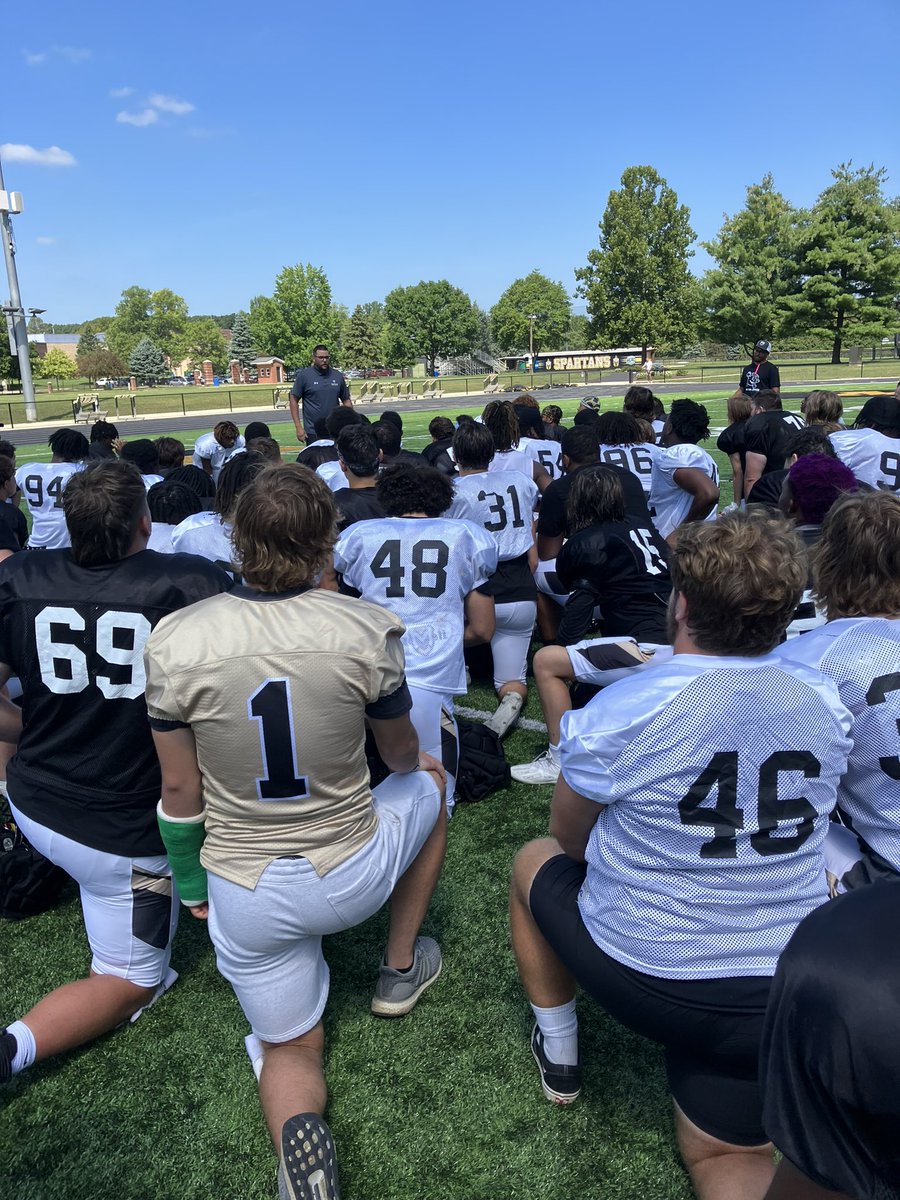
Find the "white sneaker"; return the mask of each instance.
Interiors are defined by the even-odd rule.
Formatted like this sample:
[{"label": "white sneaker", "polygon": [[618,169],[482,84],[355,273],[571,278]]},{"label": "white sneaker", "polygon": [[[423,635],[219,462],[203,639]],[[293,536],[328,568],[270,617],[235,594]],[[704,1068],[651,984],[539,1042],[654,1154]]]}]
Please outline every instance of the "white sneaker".
[{"label": "white sneaker", "polygon": [[554,762],[548,750],[529,763],[511,766],[511,778],[518,782],[530,784],[555,784],[560,774],[560,767],[558,763]]},{"label": "white sneaker", "polygon": [[493,731],[501,738],[506,735],[518,719],[524,704],[524,699],[520,694],[512,692],[506,694],[502,699],[493,715],[485,722],[485,726]]}]

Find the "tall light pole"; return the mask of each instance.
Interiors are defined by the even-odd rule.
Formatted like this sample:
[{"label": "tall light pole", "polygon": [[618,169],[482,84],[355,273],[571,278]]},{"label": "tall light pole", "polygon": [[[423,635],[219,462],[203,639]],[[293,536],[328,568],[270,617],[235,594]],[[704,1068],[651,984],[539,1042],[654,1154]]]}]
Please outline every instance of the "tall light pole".
[{"label": "tall light pole", "polygon": [[6,193],[2,173],[2,164],[0,164],[0,239],[3,243],[9,287],[9,305],[4,307],[4,312],[8,314],[10,329],[10,349],[18,359],[26,419],[32,421],[37,420],[37,413],[28,347],[27,329],[19,289],[15,260],[15,247],[9,215],[20,213],[23,207],[21,195],[15,192]]},{"label": "tall light pole", "polygon": [[528,316],[529,326],[529,361],[531,376],[531,385],[533,389],[534,373],[533,333],[534,323],[538,318],[538,314],[533,314]]}]

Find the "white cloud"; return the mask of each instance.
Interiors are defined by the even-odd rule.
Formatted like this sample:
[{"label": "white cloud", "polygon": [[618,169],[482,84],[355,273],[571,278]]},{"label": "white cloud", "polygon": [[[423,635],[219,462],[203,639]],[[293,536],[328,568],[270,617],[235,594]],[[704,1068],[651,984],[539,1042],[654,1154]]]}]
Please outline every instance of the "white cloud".
[{"label": "white cloud", "polygon": [[134,93],[134,89],[130,87],[121,87],[121,88],[110,89],[109,96],[112,98],[126,98]]},{"label": "white cloud", "polygon": [[150,106],[160,111],[178,116],[182,116],[195,110],[195,106],[189,102],[180,100],[175,97],[158,93],[150,94],[148,102]]},{"label": "white cloud", "polygon": [[42,166],[65,167],[76,165],[76,160],[70,152],[57,146],[51,146],[41,150],[26,144],[7,143],[0,146],[0,156],[10,162],[16,162]]},{"label": "white cloud", "polygon": [[153,108],[146,108],[141,111],[136,113],[132,113],[125,111],[120,111],[116,117],[116,122],[131,125],[137,127],[143,127],[154,124],[158,121],[158,114]]},{"label": "white cloud", "polygon": [[59,46],[55,45],[51,48],[54,54],[65,59],[72,64],[78,64],[87,60],[93,55],[90,49],[68,46]]},{"label": "white cloud", "polygon": [[37,66],[46,62],[47,58],[47,53],[33,53],[23,49],[22,54],[25,61],[28,66]]},{"label": "white cloud", "polygon": [[56,240],[54,237],[44,236],[38,236],[35,240],[38,245],[47,246],[55,244]]}]

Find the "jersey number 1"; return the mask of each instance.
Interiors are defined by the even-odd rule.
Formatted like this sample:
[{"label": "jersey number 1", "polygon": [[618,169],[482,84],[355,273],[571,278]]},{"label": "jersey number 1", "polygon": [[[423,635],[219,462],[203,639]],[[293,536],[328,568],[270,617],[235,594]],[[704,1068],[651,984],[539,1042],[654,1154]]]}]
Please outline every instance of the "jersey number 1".
[{"label": "jersey number 1", "polygon": [[306,797],[309,793],[308,778],[299,775],[292,718],[290,680],[284,678],[265,681],[248,699],[248,719],[257,721],[262,759],[263,775],[256,780],[258,798],[263,801],[294,800]]}]

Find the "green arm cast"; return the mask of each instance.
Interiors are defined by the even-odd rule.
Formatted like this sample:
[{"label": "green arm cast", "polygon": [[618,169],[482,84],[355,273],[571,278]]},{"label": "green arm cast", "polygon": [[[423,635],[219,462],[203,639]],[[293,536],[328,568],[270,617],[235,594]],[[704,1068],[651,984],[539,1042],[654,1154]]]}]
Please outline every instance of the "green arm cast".
[{"label": "green arm cast", "polygon": [[208,886],[206,869],[201,865],[199,856],[205,837],[205,812],[189,818],[172,818],[163,813],[161,800],[157,808],[157,817],[159,828],[182,904],[193,907],[208,901]]}]

